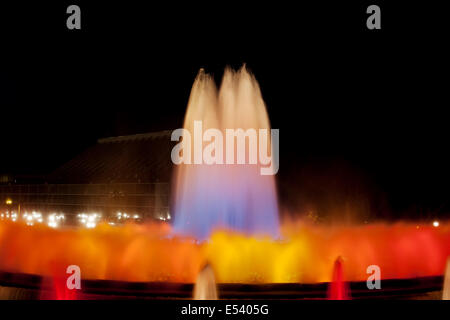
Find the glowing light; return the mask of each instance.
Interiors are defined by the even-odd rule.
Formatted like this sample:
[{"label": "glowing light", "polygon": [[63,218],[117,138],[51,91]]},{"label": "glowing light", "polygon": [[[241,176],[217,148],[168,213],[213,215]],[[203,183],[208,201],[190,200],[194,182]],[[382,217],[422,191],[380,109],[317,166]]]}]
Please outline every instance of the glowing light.
[{"label": "glowing light", "polygon": [[87,222],[86,225],[87,228],[95,228],[96,224],[95,223],[90,221],[91,222]]},{"label": "glowing light", "polygon": [[7,205],[11,205],[13,203],[12,199],[8,198],[8,200],[7,198],[5,202]]},{"label": "glowing light", "polygon": [[52,228],[56,228],[60,226],[59,225],[60,221],[65,219],[65,215],[63,214],[59,214],[53,213],[47,216],[47,225]]},{"label": "glowing light", "polygon": [[78,217],[81,224],[87,228],[92,229],[90,228],[95,228],[97,224],[100,220],[101,216],[101,214],[95,213],[88,214],[84,213],[81,213],[76,216]]},{"label": "glowing light", "polygon": [[434,227],[439,227],[439,221],[434,221],[433,224]]}]

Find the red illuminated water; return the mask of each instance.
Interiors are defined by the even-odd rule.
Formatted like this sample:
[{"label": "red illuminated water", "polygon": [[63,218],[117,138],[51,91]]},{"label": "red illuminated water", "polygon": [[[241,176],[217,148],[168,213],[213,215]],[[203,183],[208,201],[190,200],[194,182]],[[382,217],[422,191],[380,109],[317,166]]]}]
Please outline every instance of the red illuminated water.
[{"label": "red illuminated water", "polygon": [[328,293],[328,298],[331,300],[349,300],[349,291],[347,283],[345,282],[343,268],[343,260],[339,257],[337,258],[334,264],[332,280],[329,286]]}]

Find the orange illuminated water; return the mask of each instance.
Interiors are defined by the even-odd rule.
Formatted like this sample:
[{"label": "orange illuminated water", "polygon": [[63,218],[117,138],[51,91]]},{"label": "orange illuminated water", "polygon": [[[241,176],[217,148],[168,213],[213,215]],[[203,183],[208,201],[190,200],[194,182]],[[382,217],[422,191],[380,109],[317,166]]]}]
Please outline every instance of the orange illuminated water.
[{"label": "orange illuminated water", "polygon": [[306,283],[327,282],[331,280],[334,262],[340,256],[344,264],[344,280],[349,281],[365,281],[368,276],[365,271],[369,265],[379,265],[383,279],[416,277],[440,275],[444,273],[446,259],[450,254],[450,223],[441,223],[439,227],[400,223],[391,225],[380,224],[346,227],[333,227],[306,225],[299,222],[286,224],[281,228],[284,240],[275,241],[269,238],[258,238],[225,231],[213,233],[209,241],[200,244],[188,238],[170,238],[170,225],[129,225],[122,227],[100,225],[95,229],[57,230],[42,226],[28,226],[20,223],[0,222],[0,270],[54,276],[56,271],[63,272],[68,265],[79,265],[84,279],[104,279],[130,281],[160,281],[193,283],[199,272],[208,262],[213,269],[218,283]]}]

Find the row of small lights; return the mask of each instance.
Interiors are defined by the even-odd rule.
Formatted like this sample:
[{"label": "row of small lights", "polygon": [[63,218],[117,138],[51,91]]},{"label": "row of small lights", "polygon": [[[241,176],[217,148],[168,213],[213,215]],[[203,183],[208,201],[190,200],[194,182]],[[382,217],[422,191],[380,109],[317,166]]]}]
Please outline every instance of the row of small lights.
[{"label": "row of small lights", "polygon": [[[97,224],[101,219],[102,215],[98,213],[78,213],[77,216],[79,223],[87,228],[95,228]],[[26,222],[27,225],[31,226],[37,223],[43,223],[43,217],[41,213],[36,211],[32,211],[31,213],[25,212],[22,217]],[[62,213],[52,213],[47,216],[47,225],[50,227],[55,228],[59,227],[61,221],[65,219],[65,215]],[[123,222],[130,220],[128,219],[136,220],[140,218],[138,214],[130,215],[125,212],[117,212],[116,217],[118,221]],[[6,211],[6,213],[0,213],[0,220],[4,220],[7,219],[16,222],[18,218],[18,214],[14,211]],[[162,215],[158,218],[163,221],[170,220],[170,214],[168,214],[166,218]],[[7,205],[12,205],[13,201],[9,198],[5,200]],[[110,220],[109,225],[115,225],[116,223]]]},{"label": "row of small lights", "polygon": [[[101,214],[97,213],[80,213],[76,215],[79,221],[79,222],[87,228],[95,228],[97,224],[101,218]],[[27,225],[34,225],[35,222],[42,223],[43,221],[42,214],[33,210],[31,214],[25,212],[23,216],[27,223]],[[49,227],[56,228],[59,226],[60,221],[65,219],[65,215],[63,213],[57,214],[58,213],[53,213],[47,216],[47,223]],[[130,215],[125,212],[118,211],[116,217],[118,221],[123,222],[131,219],[135,220],[140,218],[138,214]],[[17,221],[18,216],[16,212],[11,211],[11,215],[8,210],[6,213],[0,213],[0,220],[9,219],[13,221],[13,222]],[[159,219],[163,221],[169,220],[172,218],[168,212],[167,216],[160,215]],[[7,198],[5,202],[8,206],[13,204],[12,198]],[[115,225],[115,222],[110,221],[109,224],[111,225]]]},{"label": "row of small lights", "polygon": [[171,218],[170,214],[167,214],[167,217],[165,217],[162,215],[158,218],[163,221],[170,220]]},{"label": "row of small lights", "polygon": [[[116,217],[117,220],[121,222],[125,222],[131,220],[129,219],[136,220],[140,218],[140,216],[136,214],[132,215],[130,215],[125,212],[117,212]],[[108,222],[108,224],[113,225],[117,224],[116,223],[111,221],[112,222]]]},{"label": "row of small lights", "polygon": [[[32,213],[25,212],[22,216],[23,220],[25,220],[26,224],[30,226],[34,225],[36,223],[43,223],[44,219],[42,213],[35,211],[30,212]],[[50,227],[55,228],[59,226],[60,221],[65,219],[64,214],[51,213],[47,217],[47,225]],[[1,221],[6,219],[15,222],[18,220],[19,216],[15,211],[10,211],[12,212],[7,211],[6,213],[1,213],[0,216]]]},{"label": "row of small lights", "polygon": [[[97,213],[85,214],[87,213],[81,213],[77,215],[79,222],[87,228],[95,228],[97,224],[100,220],[102,215]],[[35,222],[39,223],[43,223],[43,218],[41,212],[32,211],[31,213],[25,212],[23,215],[24,220],[26,220],[26,225],[34,225]],[[56,228],[59,226],[61,220],[65,220],[65,215],[62,213],[58,214],[56,213],[52,213],[47,216],[47,223],[49,227]],[[117,212],[117,220],[124,221],[131,219],[135,220],[140,218],[138,214],[130,215],[124,212]],[[14,211],[3,213],[0,214],[0,220],[8,219],[14,222],[18,220],[18,214]],[[166,218],[162,215],[158,218],[163,221],[172,219],[169,213]],[[439,227],[440,223],[436,220],[431,223],[435,227]],[[115,225],[115,222],[109,222],[110,225]]]},{"label": "row of small lights", "polygon": [[101,217],[101,214],[95,213],[88,214],[84,213],[81,213],[77,215],[79,222],[87,228],[95,228],[97,224]]},{"label": "row of small lights", "polygon": [[[87,228],[95,228],[98,223],[101,219],[102,215],[98,213],[81,213],[76,216],[80,224]],[[26,222],[27,225],[31,226],[37,223],[43,223],[44,219],[42,213],[36,211],[32,211],[31,213],[25,212],[22,217]],[[65,215],[62,213],[52,213],[47,216],[47,225],[50,227],[55,228],[59,227],[60,223],[65,219]],[[118,212],[116,216],[119,221],[123,222],[131,220],[129,219],[136,220],[140,218],[138,214],[130,215],[124,212]],[[6,219],[15,222],[18,220],[18,214],[14,211],[3,213],[0,214],[0,220],[4,220]],[[115,225],[115,222],[109,222],[110,225]]]}]

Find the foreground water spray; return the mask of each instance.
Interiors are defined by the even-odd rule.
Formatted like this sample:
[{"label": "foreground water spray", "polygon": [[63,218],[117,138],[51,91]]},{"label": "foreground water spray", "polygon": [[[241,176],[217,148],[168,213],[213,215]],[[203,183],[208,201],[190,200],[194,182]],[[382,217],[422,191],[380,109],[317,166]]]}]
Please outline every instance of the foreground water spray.
[{"label": "foreground water spray", "polygon": [[194,287],[193,298],[195,300],[217,300],[218,298],[217,288],[215,278],[214,271],[210,265],[206,265],[199,273],[196,280]]},{"label": "foreground water spray", "polygon": [[450,300],[450,255],[447,259],[446,267],[444,275],[443,294],[443,300]]}]

